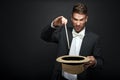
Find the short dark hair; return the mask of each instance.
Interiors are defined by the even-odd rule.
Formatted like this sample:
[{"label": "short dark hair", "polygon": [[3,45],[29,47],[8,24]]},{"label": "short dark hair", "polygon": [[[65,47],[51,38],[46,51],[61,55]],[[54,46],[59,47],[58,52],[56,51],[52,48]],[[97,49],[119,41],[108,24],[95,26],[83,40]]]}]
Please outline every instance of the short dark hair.
[{"label": "short dark hair", "polygon": [[72,11],[72,15],[73,13],[86,14],[87,16],[88,9],[87,11],[87,6],[83,3],[78,3],[74,5]]}]

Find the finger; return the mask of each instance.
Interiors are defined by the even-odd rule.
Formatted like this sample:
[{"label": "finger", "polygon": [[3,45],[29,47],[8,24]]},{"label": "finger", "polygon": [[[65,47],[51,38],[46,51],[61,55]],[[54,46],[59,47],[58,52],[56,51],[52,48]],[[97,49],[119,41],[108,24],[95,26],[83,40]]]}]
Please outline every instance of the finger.
[{"label": "finger", "polygon": [[87,69],[90,65],[89,64],[85,64],[84,67],[84,69]]},{"label": "finger", "polygon": [[65,17],[61,16],[60,16],[56,19],[58,19],[58,23],[62,25],[63,25],[64,20],[62,19]]},{"label": "finger", "polygon": [[62,20],[61,20],[63,16],[58,16],[60,17],[55,18],[53,21],[54,26],[61,26],[62,24]]},{"label": "finger", "polygon": [[62,24],[67,24],[67,19],[64,17],[62,17]]},{"label": "finger", "polygon": [[59,20],[62,21],[63,16],[60,16],[56,18]]},{"label": "finger", "polygon": [[87,56],[87,57],[90,61],[94,61],[92,60],[96,59],[92,56]]}]

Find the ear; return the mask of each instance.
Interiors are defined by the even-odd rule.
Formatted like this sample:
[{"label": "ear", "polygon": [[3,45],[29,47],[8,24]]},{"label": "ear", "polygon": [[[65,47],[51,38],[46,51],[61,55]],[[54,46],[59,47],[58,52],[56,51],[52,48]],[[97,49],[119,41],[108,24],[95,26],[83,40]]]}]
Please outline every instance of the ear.
[{"label": "ear", "polygon": [[86,16],[86,23],[88,19],[88,16]]}]

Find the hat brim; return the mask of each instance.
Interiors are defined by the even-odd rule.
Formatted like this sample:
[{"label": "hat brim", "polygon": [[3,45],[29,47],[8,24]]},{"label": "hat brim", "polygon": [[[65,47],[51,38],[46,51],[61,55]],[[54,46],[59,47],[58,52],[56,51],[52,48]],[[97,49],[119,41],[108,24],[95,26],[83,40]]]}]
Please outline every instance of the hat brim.
[{"label": "hat brim", "polygon": [[84,56],[76,56],[64,55],[65,56],[61,56],[56,59],[57,62],[64,63],[85,63],[89,61],[89,59]]}]

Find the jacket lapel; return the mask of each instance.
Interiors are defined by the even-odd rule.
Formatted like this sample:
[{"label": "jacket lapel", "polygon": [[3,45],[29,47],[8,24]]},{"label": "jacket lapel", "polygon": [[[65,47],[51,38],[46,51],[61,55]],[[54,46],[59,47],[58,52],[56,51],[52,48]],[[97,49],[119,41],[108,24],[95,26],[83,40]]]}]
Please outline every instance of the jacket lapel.
[{"label": "jacket lapel", "polygon": [[88,42],[89,38],[89,34],[87,33],[89,33],[86,29],[85,33],[85,37],[84,35],[83,41],[81,45],[81,49],[79,54],[85,56],[86,52],[85,54],[86,51],[86,48],[89,43],[88,44],[89,40]]},{"label": "jacket lapel", "polygon": [[[89,37],[90,39],[89,34],[89,32],[86,28],[84,39],[83,37],[83,41],[81,45],[81,49],[79,54],[85,56],[87,51],[86,50],[87,45],[89,45],[88,41],[89,43]],[[68,32],[70,47],[71,45],[72,39],[73,37],[72,32],[73,28],[69,28]]]}]

